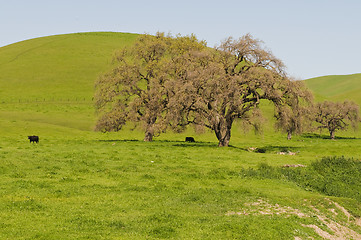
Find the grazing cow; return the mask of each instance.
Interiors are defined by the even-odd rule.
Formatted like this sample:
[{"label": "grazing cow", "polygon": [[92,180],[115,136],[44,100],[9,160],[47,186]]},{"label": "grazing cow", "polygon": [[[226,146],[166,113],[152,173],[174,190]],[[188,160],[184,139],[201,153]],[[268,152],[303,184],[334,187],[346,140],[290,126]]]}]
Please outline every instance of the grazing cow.
[{"label": "grazing cow", "polygon": [[39,137],[37,136],[28,136],[28,138],[30,141],[30,143],[34,142],[38,143],[39,141]]},{"label": "grazing cow", "polygon": [[185,140],[187,142],[195,142],[195,139],[192,137],[186,137]]}]

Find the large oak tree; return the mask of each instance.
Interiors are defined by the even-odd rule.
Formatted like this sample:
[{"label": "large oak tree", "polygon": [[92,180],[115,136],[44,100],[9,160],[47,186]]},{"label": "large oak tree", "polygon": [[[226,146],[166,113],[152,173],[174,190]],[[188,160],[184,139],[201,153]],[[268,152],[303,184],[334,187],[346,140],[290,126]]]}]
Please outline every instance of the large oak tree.
[{"label": "large oak tree", "polygon": [[287,90],[290,86],[283,63],[270,52],[263,47],[262,42],[248,34],[238,39],[228,38],[215,49],[207,48],[205,42],[199,41],[194,35],[188,36],[166,37],[160,33],[155,36],[145,35],[141,36],[133,46],[123,50],[115,56],[115,66],[112,71],[101,76],[96,83],[96,106],[101,116],[97,124],[97,129],[105,131],[119,130],[127,122],[142,123],[145,128],[145,141],[151,141],[154,135],[163,132],[169,125],[178,130],[183,130],[188,124],[209,128],[214,132],[219,142],[219,146],[228,146],[231,136],[232,125],[236,119],[252,121],[254,115],[259,115],[258,107],[262,99],[266,99],[279,106],[285,103]]},{"label": "large oak tree", "polygon": [[145,133],[144,141],[152,141],[153,136],[165,131],[168,125],[166,117],[170,98],[169,91],[173,91],[173,86],[169,84],[168,67],[172,59],[184,52],[194,49],[201,49],[205,47],[205,43],[196,39],[193,35],[189,36],[178,36],[174,38],[158,32],[156,36],[146,35],[141,35],[132,46],[123,49],[115,54],[114,59],[114,66],[112,70],[107,73],[100,76],[96,82],[95,103],[96,108],[100,116],[96,126],[96,130],[107,131],[118,131],[128,122],[144,125]]},{"label": "large oak tree", "polygon": [[276,105],[284,104],[284,94],[285,90],[289,84],[289,80],[285,72],[283,63],[270,52],[262,46],[262,42],[254,38],[250,35],[246,35],[238,39],[229,38],[223,42],[215,49],[202,49],[202,51],[196,51],[190,52],[176,59],[171,67],[175,73],[173,77],[177,89],[170,103],[171,108],[173,112],[173,122],[183,125],[193,123],[211,129],[215,134],[219,142],[219,146],[228,146],[231,136],[232,125],[236,119],[244,119],[249,120],[253,112],[257,111],[261,100],[266,99],[271,101]]}]

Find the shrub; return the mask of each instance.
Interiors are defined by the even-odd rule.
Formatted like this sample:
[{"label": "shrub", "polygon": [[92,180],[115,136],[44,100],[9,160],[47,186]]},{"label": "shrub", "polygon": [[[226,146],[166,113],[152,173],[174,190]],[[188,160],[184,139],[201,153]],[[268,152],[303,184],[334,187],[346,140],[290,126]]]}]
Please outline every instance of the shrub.
[{"label": "shrub", "polygon": [[305,189],[319,192],[326,195],[351,198],[361,202],[361,178],[359,177],[361,174],[361,161],[350,159],[343,157],[326,157],[314,162],[309,167],[289,168],[272,167],[266,164],[260,164],[256,170],[251,168],[242,170],[242,175],[246,177],[253,177],[275,179],[284,179],[288,181],[294,182]]}]

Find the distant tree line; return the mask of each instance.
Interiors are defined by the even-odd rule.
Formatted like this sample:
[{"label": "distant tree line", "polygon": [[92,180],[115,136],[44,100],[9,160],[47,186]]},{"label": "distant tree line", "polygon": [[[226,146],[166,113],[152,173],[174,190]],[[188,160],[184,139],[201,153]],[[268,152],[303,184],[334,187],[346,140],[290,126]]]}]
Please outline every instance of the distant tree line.
[{"label": "distant tree line", "polygon": [[144,141],[152,141],[153,137],[165,132],[169,128],[178,132],[184,130],[190,124],[201,130],[207,128],[214,132],[219,142],[219,146],[229,146],[232,126],[237,118],[257,129],[261,127],[263,118],[259,106],[263,98],[273,103],[275,107],[276,128],[287,133],[287,137],[291,140],[292,134],[299,134],[312,128],[313,119],[319,124],[318,128],[328,128],[332,139],[336,130],[344,129],[350,124],[355,127],[358,120],[358,107],[355,103],[347,102],[334,105],[330,102],[314,105],[311,92],[299,81],[294,81],[286,73],[284,64],[263,46],[262,42],[247,34],[238,39],[228,38],[215,48],[209,48],[204,41],[198,40],[194,35],[186,36],[167,36],[163,33],[158,33],[154,36],[145,34],[140,36],[133,45],[125,48],[115,53],[113,61],[114,65],[112,70],[100,76],[95,83],[95,104],[99,117],[96,126],[96,130],[105,131],[118,131],[128,122],[136,125],[141,124],[145,130]]}]

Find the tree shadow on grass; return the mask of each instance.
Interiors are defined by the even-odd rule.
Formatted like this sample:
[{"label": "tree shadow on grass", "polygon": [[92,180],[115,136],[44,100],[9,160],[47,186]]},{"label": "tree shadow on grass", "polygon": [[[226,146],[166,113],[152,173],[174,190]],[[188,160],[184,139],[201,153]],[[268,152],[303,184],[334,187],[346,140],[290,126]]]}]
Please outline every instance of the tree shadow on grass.
[{"label": "tree shadow on grass", "polygon": [[[230,145],[227,147],[219,147],[217,142],[195,141],[197,142],[187,142],[179,140],[155,140],[151,143],[161,143],[159,144],[166,143],[172,145],[170,146],[185,148],[202,148],[225,149],[232,149],[249,152],[250,151],[249,149],[245,147],[241,147]],[[302,148],[300,147],[288,146],[274,146],[270,145],[268,146],[260,147],[256,148],[253,152],[258,153],[263,153],[284,152],[294,152],[298,151]],[[134,142],[143,143],[147,143],[142,140],[130,139],[112,139],[110,140],[96,140],[94,141],[101,142]]]},{"label": "tree shadow on grass", "polygon": [[[192,148],[199,147],[203,147],[201,148],[207,147],[216,149],[217,148],[222,149],[220,148],[227,149],[234,149],[236,150],[249,152],[250,150],[249,149],[245,147],[241,147],[230,145],[227,147],[220,147],[219,148],[218,143],[212,142],[199,142],[193,143],[179,142],[181,143],[173,144],[173,146],[179,147]],[[269,145],[267,146],[259,147],[254,150],[253,152],[258,153],[269,153],[288,152],[295,152],[299,151],[304,147],[286,146],[277,146]]]},{"label": "tree shadow on grass", "polygon": [[217,143],[213,142],[205,142],[201,141],[191,142],[187,142],[179,140],[154,140],[151,142],[144,142],[143,140],[131,139],[111,139],[109,140],[95,140],[93,141],[102,142],[130,142],[149,143],[155,143],[153,144],[161,143],[165,143],[172,144],[172,146],[183,147],[206,147],[204,146],[213,147],[218,147]]},{"label": "tree shadow on grass", "polygon": [[[179,140],[154,140],[150,143],[167,143],[171,145],[176,147],[191,148],[205,148],[203,147],[212,148],[221,148],[218,146],[218,142],[207,142],[205,141],[187,142]],[[100,142],[111,142],[109,143],[118,142],[124,142],[124,143],[128,142],[132,142],[145,143],[143,140],[131,139],[110,139],[106,140],[95,140],[93,141]],[[236,149],[244,151],[248,151],[248,149],[231,145],[229,145],[228,148],[233,149]],[[227,148],[227,147],[223,147],[226,148]]]},{"label": "tree shadow on grass", "polygon": [[130,142],[149,143],[168,143],[172,144],[173,142],[173,146],[179,146],[183,147],[192,146],[197,146],[210,145],[217,146],[217,144],[213,142],[205,142],[201,141],[193,142],[187,142],[179,140],[154,140],[151,142],[146,142],[142,140],[134,139],[112,139],[108,140],[95,140],[93,141],[102,142]]},{"label": "tree shadow on grass", "polygon": [[[300,136],[304,138],[317,139],[324,139],[331,140],[330,136],[328,135],[312,133],[305,133],[307,134],[303,134]],[[343,137],[335,136],[335,140],[340,139],[340,140],[344,139],[349,140],[354,139],[358,139],[360,138],[352,137]]]},{"label": "tree shadow on grass", "polygon": [[296,152],[301,150],[302,148],[303,147],[287,146],[279,146],[267,145],[269,146],[260,147],[255,149],[254,152],[257,153],[274,153],[285,152],[283,153],[292,152]]},{"label": "tree shadow on grass", "polygon": [[173,143],[172,147],[173,146],[177,147],[190,148],[201,148],[199,147],[205,148],[203,147],[212,148],[218,148],[218,147],[217,143],[213,142],[205,142],[201,141],[193,142],[175,141],[172,141]]},{"label": "tree shadow on grass", "polygon": [[[241,151],[249,152],[250,150],[246,147],[241,147],[230,145],[227,147],[219,147],[217,142],[195,141],[197,142],[187,142],[179,140],[154,140],[152,143],[168,144],[175,147],[186,148],[201,148],[224,149],[233,149]],[[269,145],[267,146],[259,147],[254,150],[253,152],[258,153],[267,153],[288,152],[294,152],[301,151],[299,150],[303,147],[288,146],[284,145],[285,146],[277,146]],[[142,143],[146,144],[147,143],[142,140],[132,139],[112,139],[108,140],[96,140],[94,141],[101,142],[112,142],[110,143],[119,142],[124,142],[122,143],[131,142]]]},{"label": "tree shadow on grass", "polygon": [[144,142],[136,139],[112,139],[110,140],[95,140],[93,141],[100,142]]}]

